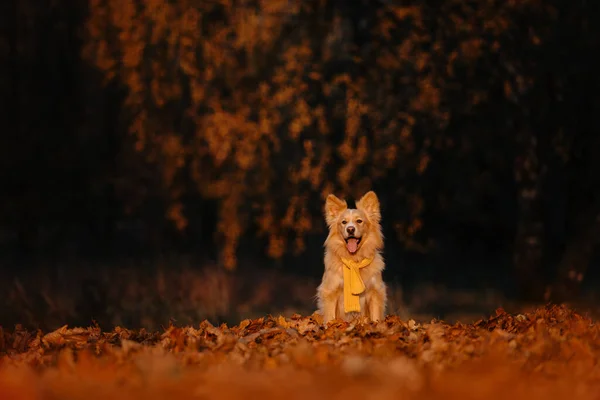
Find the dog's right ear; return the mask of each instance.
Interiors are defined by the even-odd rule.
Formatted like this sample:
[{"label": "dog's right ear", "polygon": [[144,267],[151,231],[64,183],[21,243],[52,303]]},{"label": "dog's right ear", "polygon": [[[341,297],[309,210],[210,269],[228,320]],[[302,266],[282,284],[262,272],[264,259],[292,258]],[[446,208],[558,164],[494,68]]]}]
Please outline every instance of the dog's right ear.
[{"label": "dog's right ear", "polygon": [[336,221],[339,214],[347,209],[347,204],[345,200],[340,199],[333,194],[329,194],[326,200],[325,207],[325,218],[328,226],[332,226]]}]

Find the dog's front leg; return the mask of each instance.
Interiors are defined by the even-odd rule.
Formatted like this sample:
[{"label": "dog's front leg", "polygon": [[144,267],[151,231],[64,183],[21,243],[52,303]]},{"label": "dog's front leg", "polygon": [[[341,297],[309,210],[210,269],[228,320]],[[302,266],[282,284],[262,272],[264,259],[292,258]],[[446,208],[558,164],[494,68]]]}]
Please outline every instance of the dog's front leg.
[{"label": "dog's front leg", "polygon": [[322,315],[324,324],[336,319],[336,312],[340,295],[337,290],[326,291],[320,290],[319,293],[319,308]]},{"label": "dog's front leg", "polygon": [[383,321],[384,317],[385,305],[386,300],[385,287],[383,290],[380,288],[371,288],[367,290],[366,296],[366,300],[368,312],[368,315],[371,321]]}]

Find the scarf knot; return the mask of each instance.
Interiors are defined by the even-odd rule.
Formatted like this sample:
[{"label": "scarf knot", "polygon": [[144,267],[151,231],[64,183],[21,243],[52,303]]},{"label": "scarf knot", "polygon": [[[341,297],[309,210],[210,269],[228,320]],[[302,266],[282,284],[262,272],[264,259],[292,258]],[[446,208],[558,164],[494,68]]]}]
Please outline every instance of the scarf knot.
[{"label": "scarf knot", "polygon": [[344,309],[346,313],[353,312],[360,312],[360,306],[359,295],[364,292],[366,288],[360,274],[360,269],[361,269],[371,264],[372,260],[373,259],[365,258],[359,262],[356,262],[350,259],[342,258],[341,260],[344,265],[343,271],[344,287]]}]

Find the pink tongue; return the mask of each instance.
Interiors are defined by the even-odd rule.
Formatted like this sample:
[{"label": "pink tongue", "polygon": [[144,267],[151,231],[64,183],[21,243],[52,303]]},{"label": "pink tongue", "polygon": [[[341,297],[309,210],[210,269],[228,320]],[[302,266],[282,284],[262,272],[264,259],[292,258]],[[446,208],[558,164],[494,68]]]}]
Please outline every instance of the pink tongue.
[{"label": "pink tongue", "polygon": [[350,253],[354,253],[357,251],[358,243],[358,239],[354,238],[350,238],[347,242],[347,248]]}]

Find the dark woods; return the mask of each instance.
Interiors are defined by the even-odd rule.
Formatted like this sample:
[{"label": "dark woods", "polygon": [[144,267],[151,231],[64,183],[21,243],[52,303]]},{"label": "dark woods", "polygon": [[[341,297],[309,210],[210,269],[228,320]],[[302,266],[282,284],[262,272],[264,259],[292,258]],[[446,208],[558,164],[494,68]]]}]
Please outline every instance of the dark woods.
[{"label": "dark woods", "polygon": [[428,279],[465,284],[469,279],[494,285],[506,280],[523,297],[560,300],[576,296],[592,262],[599,229],[600,130],[598,86],[599,5],[592,1],[380,1],[92,0],[84,7],[81,2],[13,0],[0,5],[0,127],[0,240],[3,254],[44,259],[133,255],[156,256],[172,252],[199,254],[231,270],[248,259],[274,261],[319,276],[323,239],[322,202],[328,192],[351,198],[373,188],[382,200],[389,276],[409,282]]}]

